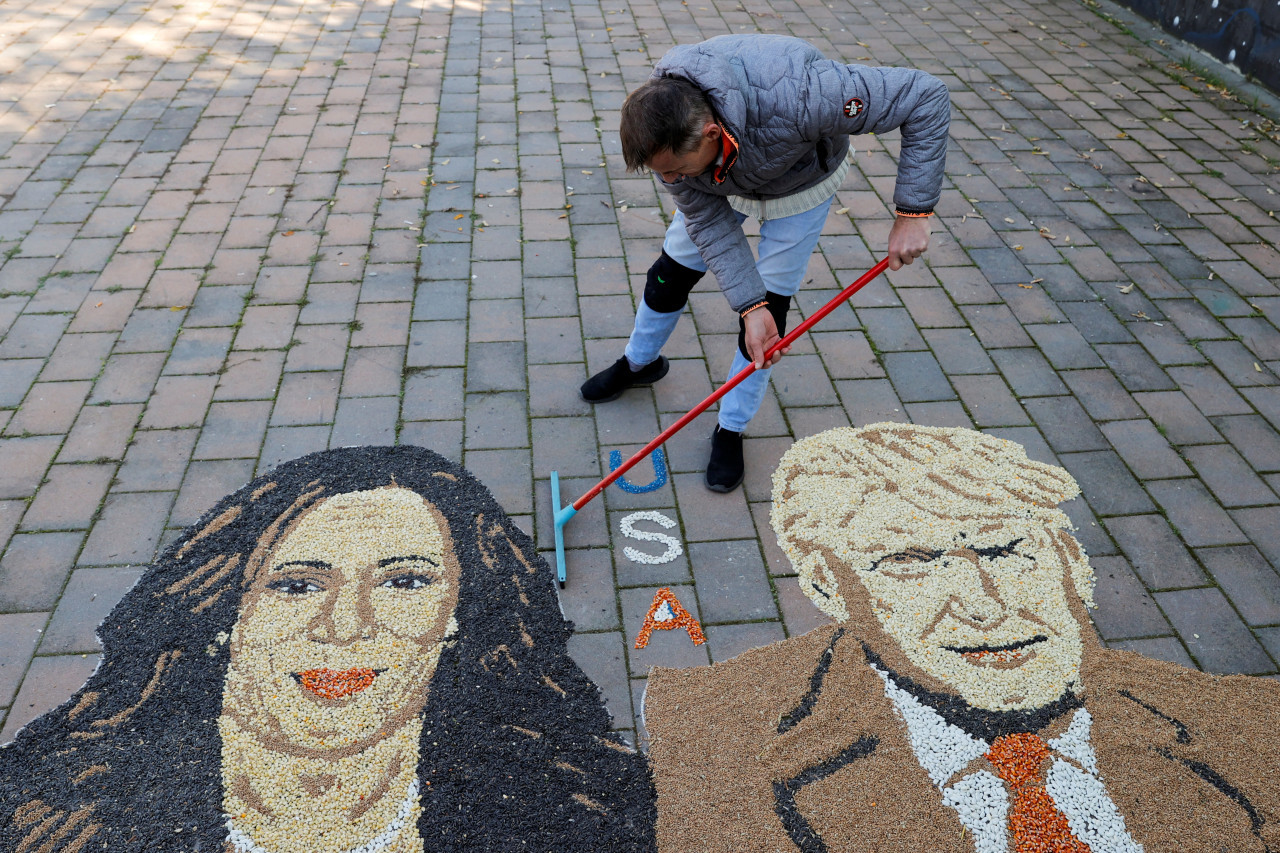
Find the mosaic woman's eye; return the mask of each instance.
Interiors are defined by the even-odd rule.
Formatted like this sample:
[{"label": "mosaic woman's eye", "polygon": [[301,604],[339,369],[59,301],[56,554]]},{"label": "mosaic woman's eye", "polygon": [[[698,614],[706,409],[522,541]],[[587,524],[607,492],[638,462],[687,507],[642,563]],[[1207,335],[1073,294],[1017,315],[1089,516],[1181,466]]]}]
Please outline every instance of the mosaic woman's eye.
[{"label": "mosaic woman's eye", "polygon": [[274,582],[268,585],[268,588],[285,593],[289,595],[299,595],[319,591],[320,587],[316,584],[306,579],[292,578]]},{"label": "mosaic woman's eye", "polygon": [[388,588],[399,590],[414,590],[423,588],[432,583],[434,579],[428,575],[416,574],[406,574],[397,576],[384,581],[381,585]]}]

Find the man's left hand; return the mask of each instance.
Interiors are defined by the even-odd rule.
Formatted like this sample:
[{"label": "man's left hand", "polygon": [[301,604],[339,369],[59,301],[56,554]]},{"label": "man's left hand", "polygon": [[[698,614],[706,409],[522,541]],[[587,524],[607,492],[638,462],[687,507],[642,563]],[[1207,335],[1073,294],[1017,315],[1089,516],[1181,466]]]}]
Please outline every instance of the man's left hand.
[{"label": "man's left hand", "polygon": [[888,247],[889,269],[896,271],[904,265],[909,265],[927,250],[931,229],[932,217],[911,217],[897,216],[889,234]]}]

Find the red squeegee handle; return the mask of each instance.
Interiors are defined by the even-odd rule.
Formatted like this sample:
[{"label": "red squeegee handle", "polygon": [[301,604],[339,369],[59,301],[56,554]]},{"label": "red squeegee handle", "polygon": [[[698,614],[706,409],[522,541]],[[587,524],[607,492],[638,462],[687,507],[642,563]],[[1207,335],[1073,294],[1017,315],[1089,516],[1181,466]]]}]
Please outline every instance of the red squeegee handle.
[{"label": "red squeegee handle", "polygon": [[[577,512],[602,491],[666,441],[749,376],[757,368],[754,361],[656,437],[571,505]],[[769,349],[764,356],[764,361],[771,359],[775,353],[785,349],[842,303],[848,300],[860,289],[887,269],[889,261],[886,257],[805,320]]]}]

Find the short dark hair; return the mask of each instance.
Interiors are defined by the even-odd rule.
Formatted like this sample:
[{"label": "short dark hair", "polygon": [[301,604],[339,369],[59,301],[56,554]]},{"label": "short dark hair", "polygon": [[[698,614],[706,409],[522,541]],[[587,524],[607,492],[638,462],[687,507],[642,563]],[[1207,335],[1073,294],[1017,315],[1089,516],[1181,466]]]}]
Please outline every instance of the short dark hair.
[{"label": "short dark hair", "polygon": [[705,123],[714,120],[714,114],[706,95],[694,84],[682,78],[665,76],[652,78],[628,95],[621,109],[620,134],[624,159],[629,172],[639,171],[655,156],[666,149],[679,156],[696,149]]}]

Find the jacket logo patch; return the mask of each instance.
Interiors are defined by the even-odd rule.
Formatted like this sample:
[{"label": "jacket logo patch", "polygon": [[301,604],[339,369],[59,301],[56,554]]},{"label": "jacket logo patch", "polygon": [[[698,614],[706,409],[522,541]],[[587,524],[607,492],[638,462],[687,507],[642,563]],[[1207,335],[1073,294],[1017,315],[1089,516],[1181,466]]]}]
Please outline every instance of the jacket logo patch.
[{"label": "jacket logo patch", "polygon": [[844,113],[851,118],[857,117],[864,109],[864,104],[861,99],[856,97],[849,100],[844,106]]}]

